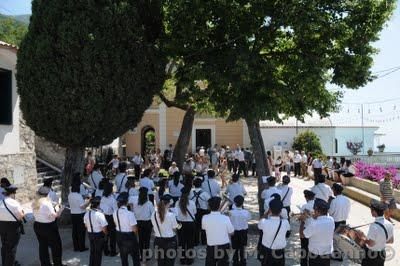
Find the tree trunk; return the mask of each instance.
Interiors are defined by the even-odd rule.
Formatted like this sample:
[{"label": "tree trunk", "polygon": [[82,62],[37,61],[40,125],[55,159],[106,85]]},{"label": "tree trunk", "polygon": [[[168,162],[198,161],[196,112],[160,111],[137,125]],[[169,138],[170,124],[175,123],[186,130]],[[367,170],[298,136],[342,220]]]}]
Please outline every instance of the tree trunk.
[{"label": "tree trunk", "polygon": [[261,195],[263,188],[262,176],[266,176],[270,175],[265,149],[258,120],[250,119],[246,119],[247,127],[248,125],[248,130],[254,154],[256,161],[256,168],[258,183],[258,194],[259,212],[261,216],[264,211],[264,203],[261,198]]},{"label": "tree trunk", "polygon": [[189,107],[186,111],[183,120],[179,136],[175,146],[173,154],[173,159],[171,160],[175,161],[180,171],[182,171],[182,169],[185,158],[186,153],[187,153],[191,137],[193,125],[194,123],[194,119],[196,112],[194,108],[193,107]]},{"label": "tree trunk", "polygon": [[[68,195],[70,191],[70,187],[73,174],[77,172],[83,173],[84,165],[84,148],[80,147],[68,147],[66,150],[65,161],[61,179],[62,189],[61,194],[62,204],[65,205],[68,201]],[[70,219],[69,216],[69,212],[66,208],[63,213],[59,219],[60,224],[69,224]]]}]

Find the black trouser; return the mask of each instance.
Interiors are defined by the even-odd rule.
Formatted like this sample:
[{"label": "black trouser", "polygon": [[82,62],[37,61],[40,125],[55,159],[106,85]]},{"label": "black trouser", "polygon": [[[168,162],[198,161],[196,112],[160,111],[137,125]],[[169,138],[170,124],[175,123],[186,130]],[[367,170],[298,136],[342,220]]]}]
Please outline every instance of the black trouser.
[{"label": "black trouser", "polygon": [[14,222],[0,221],[0,234],[2,246],[1,248],[2,266],[14,266],[16,256],[17,248],[20,238],[20,226],[18,222]]},{"label": "black trouser", "polygon": [[361,265],[364,266],[384,266],[384,265],[386,258],[386,252],[384,251],[372,251],[367,248],[365,249],[366,253],[366,256],[362,261]]},{"label": "black trouser", "polygon": [[228,160],[228,171],[231,172],[232,172],[232,171],[234,168],[235,162],[232,160]]},{"label": "black trouser", "polygon": [[316,183],[318,178],[322,173],[322,168],[313,168],[314,179]]},{"label": "black trouser", "polygon": [[138,179],[140,178],[141,170],[141,166],[136,164],[134,164],[134,170],[135,178]]},{"label": "black trouser", "polygon": [[257,259],[261,261],[262,262],[263,255],[262,252],[262,246],[263,230],[259,230],[259,237],[257,245]]},{"label": "black trouser", "polygon": [[189,222],[181,221],[182,228],[178,231],[178,243],[182,250],[182,256],[180,260],[181,265],[191,265],[193,262],[193,255],[189,251],[194,249],[195,239],[195,235],[192,233],[196,231],[196,227],[195,222]]},{"label": "black trouser", "polygon": [[261,265],[264,266],[285,266],[285,250],[283,249],[276,249],[274,250],[266,247],[262,245],[263,260],[262,261]]},{"label": "black trouser", "polygon": [[233,172],[236,173],[237,173],[239,166],[239,160],[237,159],[234,160]]},{"label": "black trouser", "polygon": [[83,218],[85,213],[81,213],[83,214],[71,214],[72,230],[72,236],[74,251],[82,251],[86,248],[85,247],[86,230],[84,225]]},{"label": "black trouser", "polygon": [[310,252],[309,255],[309,266],[330,266],[331,256],[331,254],[327,255],[318,255],[318,256]]},{"label": "black trouser", "polygon": [[132,258],[134,266],[140,266],[140,262],[139,245],[136,236],[133,232],[122,233],[117,231],[116,233],[116,237],[118,245],[120,252],[120,254],[122,266],[129,266],[129,254]]},{"label": "black trouser", "polygon": [[150,248],[150,241],[152,230],[152,225],[151,220],[146,221],[138,220],[137,223],[138,228],[139,244],[139,248],[142,261],[144,260],[148,260],[151,258],[146,258],[144,252]]},{"label": "black trouser", "polygon": [[247,245],[248,235],[247,237],[248,231],[249,230],[235,230],[234,233],[231,238],[232,243],[232,247],[234,251],[233,261],[233,265],[242,265],[242,266],[246,265],[246,259],[245,248]]},{"label": "black trouser", "polygon": [[156,237],[154,241],[155,251],[155,256],[157,260],[158,266],[173,266],[175,261],[176,256],[172,256],[172,255],[176,255],[176,247],[177,249],[176,237],[166,238],[164,238]]},{"label": "black trouser", "polygon": [[308,250],[309,240],[308,238],[301,238],[301,253],[300,262],[300,266],[308,266],[309,248]]},{"label": "black trouser", "polygon": [[113,255],[117,253],[116,250],[116,227],[114,222],[113,215],[105,215],[108,225],[107,224],[107,229],[108,235],[107,235],[104,247],[104,251],[105,255],[113,254],[111,255]]},{"label": "black trouser", "polygon": [[195,228],[195,232],[194,243],[196,246],[200,244],[202,245],[206,245],[206,235],[205,230],[202,230],[202,217],[210,212],[207,210],[201,209],[197,209],[197,211],[195,215],[195,224],[196,224]]},{"label": "black trouser", "polygon": [[301,176],[301,163],[294,163],[294,175],[297,176]]},{"label": "black trouser", "polygon": [[230,243],[222,245],[214,246],[207,246],[207,252],[205,265],[208,266],[217,266],[215,265],[222,266],[228,266],[229,264],[229,257],[228,253],[230,248]]},{"label": "black trouser", "polygon": [[[50,223],[43,223],[35,222],[33,227],[39,243],[39,255],[41,266],[52,266],[50,265],[58,266],[62,266],[62,245],[60,236],[58,228],[56,221]],[[52,265],[50,261],[49,250],[49,246],[52,254],[53,263]]]},{"label": "black trouser", "polygon": [[241,174],[242,171],[245,177],[249,176],[247,174],[246,162],[244,161],[239,161],[239,167],[238,174]]},{"label": "black trouser", "polygon": [[256,163],[252,163],[252,167],[251,165],[252,169],[252,174],[254,178],[256,175]]},{"label": "black trouser", "polygon": [[102,262],[102,254],[104,246],[105,241],[105,237],[104,233],[100,232],[102,233],[89,233],[90,249],[90,255],[89,266],[101,266]]}]

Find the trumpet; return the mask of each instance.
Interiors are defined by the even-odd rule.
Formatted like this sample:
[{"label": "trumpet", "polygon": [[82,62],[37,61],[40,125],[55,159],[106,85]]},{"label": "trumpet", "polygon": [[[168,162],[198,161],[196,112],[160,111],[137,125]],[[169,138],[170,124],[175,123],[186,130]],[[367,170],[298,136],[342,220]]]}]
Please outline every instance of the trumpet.
[{"label": "trumpet", "polygon": [[297,217],[297,220],[300,221],[304,221],[309,218],[312,218],[314,216],[314,212],[310,212],[309,210],[304,210],[304,211],[300,213],[292,214],[289,216],[293,217]]},{"label": "trumpet", "polygon": [[227,214],[229,211],[229,206],[233,204],[233,203],[224,193],[223,198],[223,199],[220,206],[219,211],[222,213]]}]

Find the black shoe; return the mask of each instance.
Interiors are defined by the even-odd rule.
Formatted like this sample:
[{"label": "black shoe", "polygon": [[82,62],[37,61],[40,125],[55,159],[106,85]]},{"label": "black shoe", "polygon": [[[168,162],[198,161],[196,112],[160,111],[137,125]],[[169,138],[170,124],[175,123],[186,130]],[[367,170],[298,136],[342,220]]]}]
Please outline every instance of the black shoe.
[{"label": "black shoe", "polygon": [[84,252],[89,250],[89,248],[85,248],[87,247],[84,248],[78,251],[80,252]]},{"label": "black shoe", "polygon": [[119,256],[117,255],[120,253],[117,252],[112,252],[108,255],[111,257]]}]

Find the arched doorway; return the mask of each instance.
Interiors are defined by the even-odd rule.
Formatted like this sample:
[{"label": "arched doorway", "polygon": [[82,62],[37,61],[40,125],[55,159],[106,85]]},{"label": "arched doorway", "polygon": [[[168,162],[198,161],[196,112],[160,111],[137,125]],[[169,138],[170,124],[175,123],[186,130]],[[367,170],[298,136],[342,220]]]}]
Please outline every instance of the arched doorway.
[{"label": "arched doorway", "polygon": [[155,129],[151,126],[146,126],[142,128],[141,135],[141,152],[143,157],[145,158],[146,154],[150,151],[156,148],[156,136]]}]

